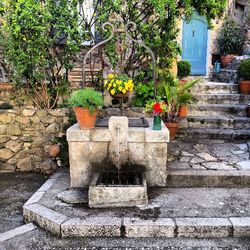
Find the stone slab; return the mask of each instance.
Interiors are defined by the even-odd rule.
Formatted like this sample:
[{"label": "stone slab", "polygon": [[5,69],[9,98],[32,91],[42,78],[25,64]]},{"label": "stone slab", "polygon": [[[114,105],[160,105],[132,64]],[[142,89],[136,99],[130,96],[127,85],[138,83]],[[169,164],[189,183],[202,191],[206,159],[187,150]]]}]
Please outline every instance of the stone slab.
[{"label": "stone slab", "polygon": [[234,237],[250,237],[250,217],[231,217],[233,218],[229,218],[233,226],[234,231],[233,234]]},{"label": "stone slab", "polygon": [[41,192],[45,192],[49,189],[51,188],[55,181],[55,179],[51,178],[49,179],[36,191]]},{"label": "stone slab", "polygon": [[29,224],[24,225],[11,230],[5,232],[0,234],[0,243],[1,243],[8,240],[12,239],[14,237],[19,236],[31,231],[35,230],[37,228],[33,223],[29,223]]},{"label": "stone slab", "polygon": [[34,193],[24,205],[29,205],[34,203],[38,203],[39,201],[43,196],[45,192],[42,192],[38,191]]},{"label": "stone slab", "polygon": [[75,124],[67,130],[67,141],[72,142],[83,142],[90,141],[90,134],[91,130],[89,129],[84,130],[79,128],[78,124]]},{"label": "stone slab", "polygon": [[209,237],[227,237],[229,236],[231,231],[232,231],[232,225],[228,219],[224,218],[176,218],[175,220],[177,227],[177,233],[178,237],[206,238]]},{"label": "stone slab", "polygon": [[88,193],[89,207],[93,208],[104,207],[132,207],[138,205],[147,205],[148,203],[147,186],[146,181],[143,175],[143,185],[139,185],[131,186],[133,185],[107,186],[97,186],[97,182],[99,178],[99,174],[97,172],[93,177],[90,184]]},{"label": "stone slab", "polygon": [[61,214],[55,211],[37,203],[36,204],[32,204],[24,206],[23,209],[23,215],[26,222],[36,222],[40,227],[53,233],[53,234],[60,235],[61,233],[61,224],[67,220],[67,216]]},{"label": "stone slab", "polygon": [[121,236],[121,232],[120,229],[122,225],[122,221],[120,218],[116,217],[91,217],[84,220],[78,219],[80,218],[71,219],[62,224],[61,228],[62,230],[62,237],[117,237]]},{"label": "stone slab", "polygon": [[125,234],[126,237],[138,238],[141,237],[161,237],[170,238],[174,237],[175,224],[173,220],[169,218],[149,219],[145,219],[145,220],[138,218],[124,218]]},{"label": "stone slab", "polygon": [[88,201],[88,193],[87,191],[80,188],[72,188],[68,190],[65,190],[57,194],[57,198],[61,200],[66,203],[71,204],[76,204],[87,203]]}]

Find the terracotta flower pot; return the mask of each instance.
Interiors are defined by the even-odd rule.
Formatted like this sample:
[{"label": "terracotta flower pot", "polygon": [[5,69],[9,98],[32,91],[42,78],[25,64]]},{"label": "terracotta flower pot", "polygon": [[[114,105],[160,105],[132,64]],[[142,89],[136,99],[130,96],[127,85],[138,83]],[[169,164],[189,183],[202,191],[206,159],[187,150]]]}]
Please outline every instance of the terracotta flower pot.
[{"label": "terracotta flower pot", "polygon": [[230,64],[231,63],[235,56],[236,55],[224,55],[226,56],[221,55],[221,63],[224,69],[228,64]]},{"label": "terracotta flower pot", "polygon": [[78,124],[81,129],[93,129],[95,126],[96,118],[97,114],[97,110],[93,110],[92,112],[88,109],[80,107],[74,107],[74,110]]},{"label": "terracotta flower pot", "polygon": [[182,87],[183,86],[189,81],[185,79],[181,79],[180,81],[179,79],[179,83]]},{"label": "terracotta flower pot", "polygon": [[177,122],[165,122],[165,126],[169,129],[170,135],[170,140],[173,140],[175,138],[179,125]]},{"label": "terracotta flower pot", "polygon": [[178,116],[183,118],[187,116],[188,112],[188,107],[183,105],[184,106],[180,106],[178,113]]},{"label": "terracotta flower pot", "polygon": [[51,146],[50,145],[49,152],[50,157],[54,158],[58,156],[60,153],[60,145],[56,144]]},{"label": "terracotta flower pot", "polygon": [[250,80],[241,80],[239,83],[239,92],[242,94],[250,94]]},{"label": "terracotta flower pot", "polygon": [[110,94],[113,98],[118,99],[124,99],[128,97],[130,93],[130,91],[127,91],[125,94],[121,93],[113,94],[115,95]]}]

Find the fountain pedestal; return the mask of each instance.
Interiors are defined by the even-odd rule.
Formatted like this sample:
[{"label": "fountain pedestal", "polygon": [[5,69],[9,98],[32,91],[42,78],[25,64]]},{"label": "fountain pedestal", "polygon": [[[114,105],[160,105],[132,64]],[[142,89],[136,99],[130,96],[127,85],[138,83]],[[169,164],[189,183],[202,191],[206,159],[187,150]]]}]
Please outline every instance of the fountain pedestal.
[{"label": "fountain pedestal", "polygon": [[[70,173],[71,187],[89,187],[91,178],[96,171],[105,170],[105,164],[111,160],[114,154],[115,150],[114,146],[117,141],[117,133],[114,133],[114,123],[116,129],[120,122],[122,127],[124,128],[124,122],[127,122],[126,117],[111,117],[109,121],[109,128],[95,128],[91,130],[81,130],[77,124],[74,125],[67,130],[67,139],[69,147]],[[166,186],[167,171],[166,167],[167,159],[167,142],[169,142],[169,131],[162,122],[162,131],[155,131],[152,129],[153,125],[153,119],[148,119],[149,127],[145,128],[129,127],[125,124],[126,132],[126,143],[121,140],[125,133],[120,135],[121,148],[123,153],[126,152],[127,155],[124,155],[124,159],[126,158],[131,165],[138,165],[143,166],[143,168],[148,186]]]}]

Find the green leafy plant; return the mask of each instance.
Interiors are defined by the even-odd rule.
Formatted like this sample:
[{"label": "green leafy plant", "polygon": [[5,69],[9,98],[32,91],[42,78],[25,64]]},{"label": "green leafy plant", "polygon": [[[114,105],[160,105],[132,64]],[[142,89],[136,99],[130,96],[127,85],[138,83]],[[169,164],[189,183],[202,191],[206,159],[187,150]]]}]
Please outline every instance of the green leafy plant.
[{"label": "green leafy plant", "polygon": [[250,59],[245,60],[241,61],[237,69],[238,74],[246,80],[250,80]]},{"label": "green leafy plant", "polygon": [[135,99],[133,101],[133,105],[137,107],[144,107],[148,100],[154,99],[154,83],[152,81],[147,84],[146,84],[141,83],[135,84],[135,88],[136,94]]},{"label": "green leafy plant", "polygon": [[244,35],[242,27],[241,27],[237,21],[231,17],[227,17],[224,21],[219,31],[217,38],[217,46],[220,54],[223,55],[233,54],[237,54],[241,53],[243,47],[244,41]]},{"label": "green leafy plant", "polygon": [[98,92],[91,88],[84,88],[86,89],[81,89],[76,91],[71,94],[71,96],[68,101],[70,106],[75,107],[81,107],[93,110],[102,106],[103,104],[103,98],[100,92]]},{"label": "green leafy plant", "polygon": [[178,80],[173,78],[172,81],[167,82],[167,81],[161,83],[163,87],[165,96],[164,95],[164,99],[167,104],[167,106],[165,116],[165,121],[170,122],[176,122],[177,120],[178,112],[181,105],[189,105],[193,104],[196,100],[194,96],[190,91],[191,88],[201,80],[201,78],[198,78],[188,82],[184,85],[181,85]]},{"label": "green leafy plant", "polygon": [[81,40],[81,34],[78,27],[78,21],[77,0],[60,0],[56,1],[52,0],[45,1],[27,0],[3,0],[2,17],[3,21],[0,27],[0,45],[3,49],[5,62],[10,70],[10,74],[17,87],[24,89],[26,93],[31,97],[37,107],[42,108],[52,108],[56,106],[60,93],[65,93],[68,85],[67,73],[71,66],[71,60],[79,51]]},{"label": "green leafy plant", "polygon": [[178,85],[179,90],[178,91],[178,104],[179,106],[183,105],[188,106],[193,105],[197,100],[194,95],[190,92],[191,88],[192,88],[198,83],[201,81],[201,78],[198,78],[188,82],[184,84],[186,85]]},{"label": "green leafy plant", "polygon": [[190,75],[191,73],[191,64],[187,61],[178,61],[177,64],[178,72],[177,70],[177,75],[179,78],[180,79],[181,79]]}]

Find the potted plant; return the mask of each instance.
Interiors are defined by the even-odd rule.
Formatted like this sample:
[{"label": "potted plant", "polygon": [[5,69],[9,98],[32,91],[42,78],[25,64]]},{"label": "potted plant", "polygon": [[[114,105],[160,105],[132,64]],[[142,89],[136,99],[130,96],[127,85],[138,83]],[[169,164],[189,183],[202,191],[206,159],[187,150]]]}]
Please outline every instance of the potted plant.
[{"label": "potted plant", "polygon": [[163,100],[156,102],[152,100],[150,100],[146,105],[145,111],[148,112],[152,113],[153,117],[154,117],[153,124],[153,130],[161,130],[161,119],[162,113],[163,115],[166,110],[166,104]]},{"label": "potted plant", "polygon": [[177,132],[179,126],[178,117],[178,112],[179,108],[178,97],[179,89],[178,84],[178,80],[175,79],[171,84],[166,82],[163,83],[164,92],[166,100],[166,110],[164,116],[164,122],[165,126],[169,129],[170,135],[170,140],[172,140],[174,139]]},{"label": "potted plant", "polygon": [[248,60],[244,60],[239,63],[237,70],[238,75],[243,78],[239,81],[239,90],[241,94],[250,94],[250,59],[246,59]]},{"label": "potted plant", "polygon": [[201,78],[198,78],[188,82],[184,85],[179,84],[178,93],[178,101],[177,101],[179,105],[178,116],[183,118],[187,116],[188,112],[188,106],[192,105],[196,102],[196,98],[195,97],[190,91],[191,88],[201,80]]},{"label": "potted plant", "polygon": [[221,56],[221,62],[223,67],[225,68],[233,59],[235,55],[241,53],[244,43],[244,34],[243,29],[236,20],[231,17],[227,17],[224,21],[219,31],[216,42],[217,42],[217,47]]},{"label": "potted plant", "polygon": [[102,94],[98,92],[91,88],[84,88],[86,89],[81,89],[76,91],[72,93],[71,97],[69,99],[69,104],[73,107],[79,127],[82,129],[90,129],[94,128],[96,120],[97,113],[97,109],[103,105],[103,99]]},{"label": "potted plant", "polygon": [[187,81],[188,80],[184,79],[186,77],[190,75],[191,73],[191,64],[187,61],[178,61],[177,64],[178,72],[177,70],[177,75],[180,81],[180,83],[184,85]]},{"label": "potted plant", "polygon": [[109,91],[110,95],[114,98],[118,99],[122,99],[128,97],[129,93],[133,91],[134,87],[133,80],[128,77],[128,75],[124,74],[119,75],[114,73],[110,73],[107,78],[107,79],[104,80],[104,85],[105,89]]}]

